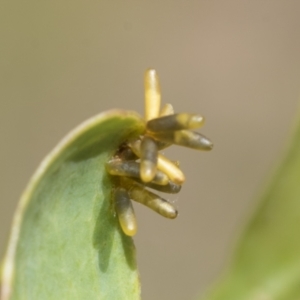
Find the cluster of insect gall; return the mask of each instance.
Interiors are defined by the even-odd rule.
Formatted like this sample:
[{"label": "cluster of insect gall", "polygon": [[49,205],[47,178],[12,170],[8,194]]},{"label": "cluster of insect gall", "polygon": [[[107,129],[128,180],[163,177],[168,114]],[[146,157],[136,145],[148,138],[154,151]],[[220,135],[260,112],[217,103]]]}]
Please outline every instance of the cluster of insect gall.
[{"label": "cluster of insect gall", "polygon": [[161,97],[159,81],[156,71],[153,69],[148,69],[145,74],[145,115],[146,129],[144,134],[137,139],[121,145],[114,157],[106,164],[106,169],[109,174],[114,176],[117,181],[116,187],[114,191],[114,207],[121,227],[124,233],[129,236],[135,235],[137,230],[136,220],[133,208],[130,199],[145,205],[166,218],[175,219],[178,213],[175,207],[166,200],[147,189],[147,187],[161,192],[174,194],[179,192],[185,180],[185,176],[179,167],[179,163],[170,160],[161,154],[159,151],[173,144],[199,150],[211,150],[213,146],[212,142],[204,136],[191,130],[200,127],[204,125],[204,119],[201,115],[184,113],[175,113],[171,104],[167,104],[160,108],[161,104]]}]

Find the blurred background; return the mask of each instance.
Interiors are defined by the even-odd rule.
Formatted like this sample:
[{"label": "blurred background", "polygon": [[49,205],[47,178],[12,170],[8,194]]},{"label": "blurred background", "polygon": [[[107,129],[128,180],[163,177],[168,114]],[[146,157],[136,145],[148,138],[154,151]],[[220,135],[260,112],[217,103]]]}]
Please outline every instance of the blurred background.
[{"label": "blurred background", "polygon": [[156,68],[160,76],[164,103],[171,102],[177,111],[196,112],[206,116],[206,124],[201,132],[214,140],[214,151],[207,153],[174,147],[166,152],[171,159],[179,160],[188,180],[180,194],[169,199],[175,202],[179,210],[179,217],[175,220],[167,220],[143,207],[135,206],[139,228],[135,241],[142,284],[142,300],[165,299],[193,299],[207,289],[228,262],[238,236],[254,209],[259,195],[285,147],[293,121],[297,113],[300,90],[300,2],[296,0],[281,0],[173,1],[102,0],[80,1],[39,1],[35,0],[21,1],[2,0],[0,6],[0,163],[0,256],[3,256],[11,222],[19,197],[39,163],[64,135],[84,120],[102,111],[114,108],[122,108],[143,113],[143,73],[147,67]]}]

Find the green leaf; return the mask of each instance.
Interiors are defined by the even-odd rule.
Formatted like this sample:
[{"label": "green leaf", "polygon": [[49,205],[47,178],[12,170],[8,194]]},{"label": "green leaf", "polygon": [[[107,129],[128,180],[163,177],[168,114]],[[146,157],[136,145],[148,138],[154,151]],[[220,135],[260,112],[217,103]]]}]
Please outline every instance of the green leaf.
[{"label": "green leaf", "polygon": [[299,236],[300,220],[300,124],[298,124],[291,146],[285,158],[275,174],[273,179],[262,199],[261,205],[246,230],[241,240],[232,264],[229,270],[222,280],[209,294],[205,299],[210,300],[300,300],[300,240]]},{"label": "green leaf", "polygon": [[123,235],[111,204],[111,193],[114,185],[104,170],[104,165],[121,143],[142,133],[145,129],[144,121],[136,113],[118,110],[113,110],[99,115],[87,121],[70,133],[44,160],[32,178],[20,201],[14,220],[9,245],[2,269],[2,300],[25,299],[29,300],[68,299],[104,299],[129,300],[140,299],[140,287],[135,257],[135,249],[132,239]]}]

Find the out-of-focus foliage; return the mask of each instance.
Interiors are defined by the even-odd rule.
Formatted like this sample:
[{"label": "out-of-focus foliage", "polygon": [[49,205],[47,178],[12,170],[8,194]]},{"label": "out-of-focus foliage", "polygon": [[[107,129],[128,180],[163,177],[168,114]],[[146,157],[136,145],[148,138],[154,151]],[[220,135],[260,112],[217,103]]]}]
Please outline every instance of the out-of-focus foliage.
[{"label": "out-of-focus foliage", "polygon": [[263,196],[259,207],[241,239],[231,265],[224,277],[204,299],[209,300],[300,300],[300,240],[299,236],[300,220],[300,122],[295,132],[289,149],[282,163],[275,173],[274,177]]}]

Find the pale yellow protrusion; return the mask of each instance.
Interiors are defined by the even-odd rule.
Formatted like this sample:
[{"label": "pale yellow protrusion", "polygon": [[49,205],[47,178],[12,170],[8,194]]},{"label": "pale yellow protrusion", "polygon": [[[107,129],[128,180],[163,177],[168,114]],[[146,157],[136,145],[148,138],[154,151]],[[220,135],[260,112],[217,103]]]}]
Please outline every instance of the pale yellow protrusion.
[{"label": "pale yellow protrusion", "polygon": [[141,160],[140,171],[140,175],[143,182],[148,182],[152,181],[156,173],[156,166],[153,162],[146,160]]},{"label": "pale yellow protrusion", "polygon": [[137,230],[137,226],[136,219],[133,207],[128,195],[127,191],[123,188],[118,188],[115,192],[115,207],[116,211],[119,221],[121,227],[124,233],[129,236],[133,236],[136,234]]},{"label": "pale yellow protrusion", "polygon": [[203,116],[199,115],[196,114],[192,115],[185,113],[180,113],[182,114],[178,114],[177,117],[178,122],[185,125],[187,129],[195,129],[203,126],[205,120]]},{"label": "pale yellow protrusion", "polygon": [[160,112],[159,117],[167,116],[170,115],[174,114],[174,109],[172,105],[168,103],[164,105]]},{"label": "pale yellow protrusion", "polygon": [[213,149],[213,143],[207,138],[199,133],[188,130],[180,130],[182,131],[178,131],[174,132],[174,140],[173,142],[178,145],[182,145],[183,146],[192,148],[192,149],[208,151]]},{"label": "pale yellow protrusion", "polygon": [[132,236],[136,235],[137,231],[137,227],[135,215],[125,214],[120,214],[122,215],[118,215],[119,221],[121,227],[123,232],[128,236]]},{"label": "pale yellow protrusion", "polygon": [[172,181],[177,184],[181,184],[180,185],[185,181],[185,176],[181,170],[170,160],[161,154],[160,155],[159,153],[158,158],[157,168],[167,175],[171,181]]},{"label": "pale yellow protrusion", "polygon": [[174,161],[172,161],[174,165],[177,165],[175,166],[180,167],[180,161],[178,160]]},{"label": "pale yellow protrusion", "polygon": [[140,152],[141,145],[141,141],[139,140],[137,140],[128,144],[131,149],[134,153],[136,155],[140,158],[141,156],[141,150]]},{"label": "pale yellow protrusion", "polygon": [[[157,166],[157,170],[158,169],[168,176],[170,180],[177,184],[182,184],[185,180],[185,176],[181,170],[176,166],[176,164],[161,154],[158,154]],[[140,149],[141,142],[142,141],[138,140],[129,145],[133,152],[139,157],[141,156]]]},{"label": "pale yellow protrusion", "polygon": [[167,218],[172,219],[176,218],[178,214],[178,213],[175,207],[170,203],[165,200],[159,196],[149,191],[139,184],[136,183],[127,178],[122,178],[122,183],[128,190],[131,199],[144,205],[150,208],[161,215]]},{"label": "pale yellow protrusion", "polygon": [[159,115],[161,100],[161,94],[159,80],[156,70],[152,69],[148,69],[145,73],[144,81],[145,93],[145,120],[147,121],[158,117]]},{"label": "pale yellow protrusion", "polygon": [[140,150],[141,154],[140,172],[140,176],[143,182],[149,182],[153,180],[155,176],[157,168],[157,160],[158,148],[156,143],[154,139],[148,136],[144,136],[144,137],[141,142]]},{"label": "pale yellow protrusion", "polygon": [[198,128],[203,126],[205,121],[204,117],[200,115],[195,115],[193,116],[192,116],[190,121],[189,124],[189,128],[192,129]]}]

